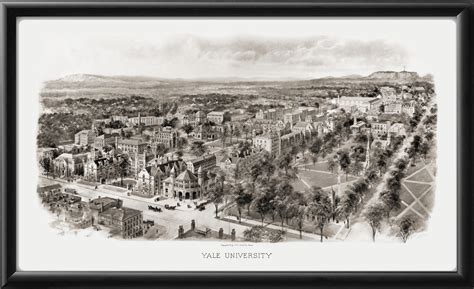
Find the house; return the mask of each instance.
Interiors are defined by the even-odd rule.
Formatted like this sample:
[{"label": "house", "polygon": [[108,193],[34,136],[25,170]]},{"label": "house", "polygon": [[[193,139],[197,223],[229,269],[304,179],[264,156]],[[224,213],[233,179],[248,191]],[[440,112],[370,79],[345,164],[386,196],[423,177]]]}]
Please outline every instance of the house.
[{"label": "house", "polygon": [[94,148],[99,149],[101,149],[106,146],[113,145],[115,144],[116,140],[115,138],[118,137],[118,134],[103,134],[94,138]]},{"label": "house", "polygon": [[404,136],[406,137],[407,135],[405,127],[402,123],[395,123],[390,127],[389,132],[390,134],[394,134],[396,136]]},{"label": "house", "polygon": [[127,239],[139,237],[143,235],[143,231],[142,227],[143,221],[143,216],[141,211],[122,206],[122,200],[108,197],[100,197],[90,201],[88,204],[92,214],[92,219],[94,224],[99,224],[107,227],[111,229],[111,232],[116,233],[122,236],[122,238]]},{"label": "house", "polygon": [[377,108],[381,105],[381,101],[379,98],[369,97],[348,97],[344,96],[337,99],[336,104],[338,104],[338,106],[346,111],[353,111],[357,110],[363,112],[367,112],[373,109],[379,109]]},{"label": "house", "polygon": [[302,132],[295,131],[288,134],[282,135],[280,138],[280,153],[286,150],[291,148],[292,146],[300,144],[303,141],[304,135]]},{"label": "house", "polygon": [[85,162],[84,169],[84,179],[94,182],[99,182],[103,184],[107,183],[109,181],[120,177],[121,173],[119,165],[120,161],[113,158],[99,158],[95,159],[90,157],[86,163]]},{"label": "house", "polygon": [[197,158],[192,159],[186,162],[187,169],[191,171],[191,172],[195,174],[197,173],[199,168],[201,168],[203,172],[206,172],[210,170],[215,167],[217,163],[215,154],[206,154],[202,156]]},{"label": "house", "polygon": [[83,145],[90,145],[94,144],[95,136],[95,134],[93,130],[83,130],[75,134],[75,139],[74,143],[82,146]]},{"label": "house", "polygon": [[381,96],[381,98],[385,101],[394,101],[398,99],[399,97],[397,94],[396,89],[392,87],[386,86],[384,87],[380,87],[379,89]]},{"label": "house", "polygon": [[390,121],[385,121],[387,122],[375,122],[371,123],[371,130],[374,135],[379,136],[387,135],[390,128]]},{"label": "house", "polygon": [[37,191],[40,196],[46,196],[51,194],[60,193],[62,188],[60,184],[53,184],[55,185],[51,185],[40,187],[37,188]]},{"label": "house", "polygon": [[403,104],[400,102],[389,102],[384,104],[384,113],[389,114],[399,114],[402,112],[402,108]]},{"label": "house", "polygon": [[304,134],[305,136],[308,135],[312,135],[310,134],[316,130],[310,122],[299,121],[301,122],[299,122],[293,126],[292,131],[296,132],[300,132]]},{"label": "house", "polygon": [[255,136],[253,139],[253,146],[258,149],[267,151],[269,153],[273,156],[278,156],[280,152],[280,139],[278,133],[266,133],[266,134]]},{"label": "house", "polygon": [[230,121],[230,116],[229,112],[225,111],[213,111],[207,114],[207,118],[208,120],[217,124],[221,124],[225,122],[226,121]]},{"label": "house", "polygon": [[160,125],[164,122],[164,118],[163,117],[149,116],[141,116],[139,112],[137,117],[128,118],[128,123],[134,125],[138,125],[140,124],[146,126],[155,126]]},{"label": "house", "polygon": [[132,138],[128,139],[124,138],[121,138],[116,140],[116,148],[121,150],[122,152],[127,153],[139,153],[139,154],[143,153],[146,148],[149,144],[144,140],[140,138]]},{"label": "house", "polygon": [[362,130],[366,125],[367,124],[363,121],[357,121],[356,115],[355,117],[354,115],[354,120],[352,125],[350,127],[352,133],[355,134],[361,132]]},{"label": "house", "polygon": [[197,111],[195,114],[195,124],[198,125],[204,123],[206,120],[206,114],[202,111]]},{"label": "house", "polygon": [[164,172],[162,172],[160,168],[156,166],[147,166],[141,170],[138,174],[137,181],[137,190],[139,190],[141,194],[149,196],[149,197],[159,195],[161,191],[161,183],[164,176],[166,176]]},{"label": "house", "polygon": [[202,125],[197,126],[194,130],[190,135],[194,138],[201,140],[207,141],[208,140],[213,140],[217,138],[217,132],[213,130],[208,126],[205,127]]}]

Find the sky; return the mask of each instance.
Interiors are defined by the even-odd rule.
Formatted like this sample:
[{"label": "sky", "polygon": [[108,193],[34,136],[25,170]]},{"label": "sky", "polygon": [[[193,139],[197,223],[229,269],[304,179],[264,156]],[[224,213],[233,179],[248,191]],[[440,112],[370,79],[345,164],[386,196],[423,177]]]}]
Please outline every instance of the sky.
[{"label": "sky", "polygon": [[393,19],[389,20],[375,19],[299,19],[285,18],[193,19],[189,18],[133,19],[32,19],[24,18],[19,21],[20,47],[34,50],[29,54],[29,59],[19,59],[28,62],[42,81],[56,79],[72,74],[131,75],[192,79],[203,78],[301,79],[358,74],[367,75],[378,70],[416,71],[423,75],[431,72],[431,62],[435,60],[439,51],[431,48],[436,44],[438,31],[452,28],[455,24],[452,19]]}]

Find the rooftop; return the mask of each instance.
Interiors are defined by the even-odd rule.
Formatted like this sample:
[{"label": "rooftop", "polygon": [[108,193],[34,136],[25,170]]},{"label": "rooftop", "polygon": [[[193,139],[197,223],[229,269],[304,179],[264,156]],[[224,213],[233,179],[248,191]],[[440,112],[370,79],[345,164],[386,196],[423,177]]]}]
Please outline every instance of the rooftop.
[{"label": "rooftop", "polygon": [[188,170],[186,169],[184,172],[180,173],[176,179],[177,180],[190,182],[193,181],[197,181],[197,177],[192,173]]},{"label": "rooftop", "polygon": [[61,185],[59,184],[53,184],[55,185],[50,185],[42,187],[38,187],[37,192],[38,190],[38,193],[49,191],[57,189],[61,189]]}]

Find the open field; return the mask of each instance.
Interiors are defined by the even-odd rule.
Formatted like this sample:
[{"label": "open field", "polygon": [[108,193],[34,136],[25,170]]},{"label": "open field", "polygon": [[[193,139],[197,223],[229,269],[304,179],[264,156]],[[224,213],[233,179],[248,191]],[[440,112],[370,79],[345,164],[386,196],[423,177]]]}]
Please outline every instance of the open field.
[{"label": "open field", "polygon": [[[301,179],[309,185],[311,186],[309,187],[315,186],[323,188],[336,185],[338,183],[337,176],[333,174],[329,173],[325,173],[313,171],[308,171],[300,170],[298,174]],[[341,183],[348,182],[355,180],[355,178],[351,176],[345,177],[343,174],[341,177]]]},{"label": "open field", "polygon": [[427,219],[434,205],[435,198],[434,193],[434,180],[428,171],[428,166],[423,167],[423,163],[416,166],[417,170],[412,171],[408,178],[402,181],[402,188],[400,196],[402,203],[402,208],[395,213],[397,220],[398,219],[406,215],[415,215],[423,219]]}]

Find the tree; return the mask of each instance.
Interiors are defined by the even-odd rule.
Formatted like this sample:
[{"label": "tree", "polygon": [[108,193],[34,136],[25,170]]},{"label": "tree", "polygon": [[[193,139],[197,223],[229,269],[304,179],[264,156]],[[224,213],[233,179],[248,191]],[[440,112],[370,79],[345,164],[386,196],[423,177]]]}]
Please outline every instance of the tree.
[{"label": "tree", "polygon": [[118,166],[118,170],[120,174],[121,180],[121,186],[123,186],[123,178],[127,175],[130,164],[128,158],[123,156]]},{"label": "tree", "polygon": [[251,203],[251,197],[247,192],[246,194],[245,190],[240,183],[235,184],[237,185],[232,186],[232,191],[231,189],[232,194],[234,197],[237,208],[237,209],[239,216],[239,223],[241,223],[242,211],[243,208],[250,203]]},{"label": "tree", "polygon": [[271,210],[271,204],[270,202],[271,200],[268,195],[263,193],[258,196],[254,200],[254,206],[256,211],[260,216],[263,227],[265,215]]},{"label": "tree", "polygon": [[49,173],[52,169],[52,160],[48,157],[42,157],[39,162],[42,167],[46,173],[47,177],[49,176]]},{"label": "tree", "polygon": [[377,172],[373,169],[370,169],[365,172],[365,176],[364,177],[366,181],[367,179],[368,184],[373,184],[377,178],[378,176]]},{"label": "tree", "polygon": [[204,142],[200,141],[194,141],[191,146],[191,152],[197,156],[201,156],[206,153],[207,150],[205,146],[204,147]]},{"label": "tree", "polygon": [[345,219],[346,227],[350,229],[350,219],[351,215],[357,211],[358,202],[358,198],[354,192],[350,191],[348,191],[345,196],[341,200],[339,205],[337,211],[338,216],[340,216]]},{"label": "tree", "polygon": [[312,189],[312,200],[309,205],[309,211],[312,216],[314,216],[316,226],[320,228],[320,234],[321,238],[320,241],[323,242],[323,231],[326,224],[331,217],[332,212],[331,201],[328,195],[323,191],[320,188],[314,187]]},{"label": "tree", "polygon": [[277,195],[274,200],[274,206],[275,210],[280,218],[281,222],[281,227],[283,232],[284,226],[285,214],[286,216],[288,209],[287,199],[279,195]]},{"label": "tree", "polygon": [[187,125],[182,126],[183,131],[187,133],[185,134],[188,134],[192,132],[193,131],[193,127],[189,124],[185,124]]},{"label": "tree", "polygon": [[297,227],[300,234],[300,239],[302,239],[302,232],[304,224],[304,220],[307,214],[308,209],[307,206],[306,206],[302,204],[297,204],[296,207],[296,211],[294,215],[293,219],[295,222]]},{"label": "tree", "polygon": [[374,204],[376,205],[371,205],[368,209],[365,216],[366,221],[368,222],[372,229],[372,238],[375,243],[375,238],[377,230],[378,231],[380,231],[381,227],[381,223],[385,212],[383,205],[379,204]]},{"label": "tree", "polygon": [[380,194],[379,199],[382,203],[383,204],[387,219],[389,219],[390,215],[392,211],[400,209],[401,205],[401,202],[400,197],[398,192],[387,190],[388,191],[384,191]]},{"label": "tree", "polygon": [[427,156],[430,150],[430,146],[431,147],[429,143],[427,142],[422,142],[422,144],[421,144],[419,149],[420,155],[424,158],[422,159],[426,159]]},{"label": "tree", "polygon": [[209,192],[209,200],[214,204],[215,208],[215,213],[216,219],[218,216],[218,208],[220,203],[222,203],[224,195],[224,191],[223,188],[220,187],[220,185],[215,185]]},{"label": "tree", "polygon": [[245,192],[247,209],[247,215],[250,215],[250,208],[253,202],[254,198],[254,194],[252,190],[254,190],[254,186],[247,183],[244,188]]},{"label": "tree", "polygon": [[351,190],[356,194],[358,199],[361,200],[363,199],[364,195],[367,191],[369,188],[368,183],[363,179],[356,181],[351,187]]},{"label": "tree", "polygon": [[153,148],[155,153],[157,154],[155,155],[162,156],[168,152],[168,148],[163,144],[161,143],[157,143]]},{"label": "tree", "polygon": [[290,167],[291,162],[292,158],[291,154],[288,152],[286,152],[282,154],[276,159],[276,163],[277,167],[281,168],[285,170],[285,175],[288,175],[288,170]]},{"label": "tree", "polygon": [[416,228],[417,219],[412,215],[405,215],[401,220],[399,224],[399,232],[402,239],[405,244],[406,242],[411,235],[415,232]]},{"label": "tree", "polygon": [[334,173],[334,172],[337,167],[337,163],[335,159],[336,158],[330,158],[327,162],[327,166],[328,170],[332,173]]},{"label": "tree", "polygon": [[351,163],[349,167],[349,171],[353,174],[355,175],[359,175],[363,170],[364,169],[362,163],[360,161],[356,161],[352,163]]},{"label": "tree", "polygon": [[309,149],[310,152],[317,158],[317,157],[321,151],[323,143],[321,139],[322,138],[316,138],[310,146]]}]

